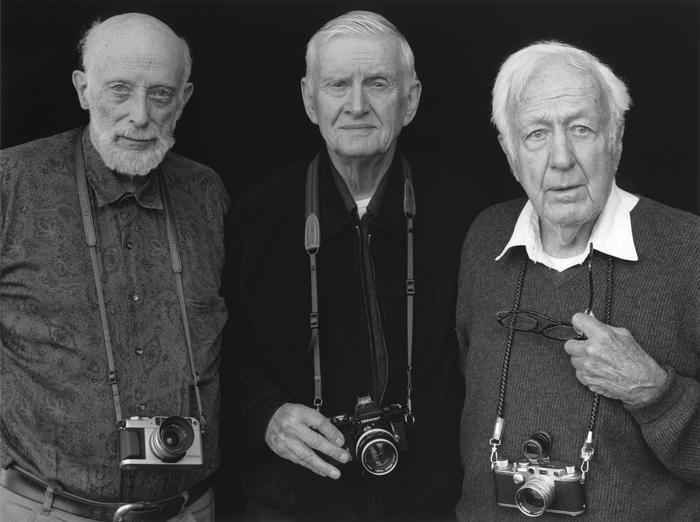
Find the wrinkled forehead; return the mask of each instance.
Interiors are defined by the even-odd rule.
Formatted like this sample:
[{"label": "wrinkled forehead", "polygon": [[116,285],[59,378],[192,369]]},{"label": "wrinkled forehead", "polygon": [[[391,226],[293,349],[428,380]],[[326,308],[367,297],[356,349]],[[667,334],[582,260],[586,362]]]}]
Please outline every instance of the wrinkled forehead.
[{"label": "wrinkled forehead", "polygon": [[390,35],[339,34],[332,36],[319,44],[317,52],[316,67],[318,71],[325,71],[340,68],[358,66],[384,68],[400,73],[403,71],[398,39]]},{"label": "wrinkled forehead", "polygon": [[166,25],[154,18],[143,15],[124,15],[111,18],[97,26],[87,42],[86,65],[88,72],[106,71],[117,64],[124,63],[151,65],[170,71],[180,80],[184,72],[185,65],[177,35]]},{"label": "wrinkled forehead", "polygon": [[517,114],[526,111],[536,110],[561,101],[566,101],[594,109],[600,117],[607,118],[607,100],[599,79],[591,71],[555,62],[539,64],[531,73],[519,92],[513,94],[513,113]]}]

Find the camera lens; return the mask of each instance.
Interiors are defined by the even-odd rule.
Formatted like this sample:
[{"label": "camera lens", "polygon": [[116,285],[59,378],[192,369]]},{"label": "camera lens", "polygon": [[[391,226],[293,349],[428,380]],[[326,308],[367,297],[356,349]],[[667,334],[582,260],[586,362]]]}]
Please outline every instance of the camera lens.
[{"label": "camera lens", "polygon": [[520,511],[529,516],[540,516],[554,501],[556,492],[554,487],[551,483],[538,479],[532,479],[524,484],[516,493],[516,503]]},{"label": "camera lens", "polygon": [[549,452],[552,440],[550,435],[546,432],[540,431],[532,434],[531,438],[524,442],[522,446],[522,453],[531,461],[538,461],[542,458],[546,458]]},{"label": "camera lens", "polygon": [[376,475],[382,475],[388,473],[393,470],[398,461],[398,450],[393,441],[393,436],[387,431],[380,429],[373,429],[363,434],[358,441],[356,448],[356,453],[364,468],[370,473]]},{"label": "camera lens", "polygon": [[164,461],[176,461],[183,457],[187,451],[192,446],[194,439],[194,431],[192,425],[187,419],[177,416],[173,416],[165,419],[160,425],[159,429],[154,431],[151,435],[150,442],[150,446],[153,453],[156,457]]}]

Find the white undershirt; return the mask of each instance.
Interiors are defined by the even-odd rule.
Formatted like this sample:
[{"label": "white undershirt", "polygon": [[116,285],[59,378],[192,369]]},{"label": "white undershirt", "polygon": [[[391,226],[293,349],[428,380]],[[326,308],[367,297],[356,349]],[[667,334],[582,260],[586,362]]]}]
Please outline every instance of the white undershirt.
[{"label": "white undershirt", "polygon": [[371,199],[371,197],[355,201],[355,204],[356,202],[359,217],[362,218],[366,211]]}]

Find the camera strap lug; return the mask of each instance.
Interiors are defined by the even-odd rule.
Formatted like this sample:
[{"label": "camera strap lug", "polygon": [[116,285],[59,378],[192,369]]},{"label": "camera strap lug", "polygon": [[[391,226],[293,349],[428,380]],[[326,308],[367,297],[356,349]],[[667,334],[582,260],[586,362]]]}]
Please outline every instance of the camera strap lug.
[{"label": "camera strap lug", "polygon": [[583,460],[581,464],[581,477],[580,481],[583,485],[585,482],[585,475],[589,472],[590,466],[590,461],[595,451],[593,447],[592,440],[592,431],[589,431],[585,442],[581,450],[580,456]]}]

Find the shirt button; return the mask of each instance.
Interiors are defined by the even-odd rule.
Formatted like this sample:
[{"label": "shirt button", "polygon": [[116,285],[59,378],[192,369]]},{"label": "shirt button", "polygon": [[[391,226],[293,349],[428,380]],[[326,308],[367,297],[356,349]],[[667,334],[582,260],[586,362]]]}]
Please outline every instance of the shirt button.
[{"label": "shirt button", "polygon": [[131,297],[133,301],[138,301],[139,299],[139,298],[138,294],[134,293]]},{"label": "shirt button", "polygon": [[143,353],[143,349],[139,348],[138,348],[134,350],[137,355],[142,355]]},{"label": "shirt button", "polygon": [[137,407],[139,411],[144,411],[146,409],[146,405],[142,404],[138,404]]},{"label": "shirt button", "polygon": [[133,243],[131,242],[127,242],[126,245],[125,245],[127,249],[132,249],[133,247]]}]

